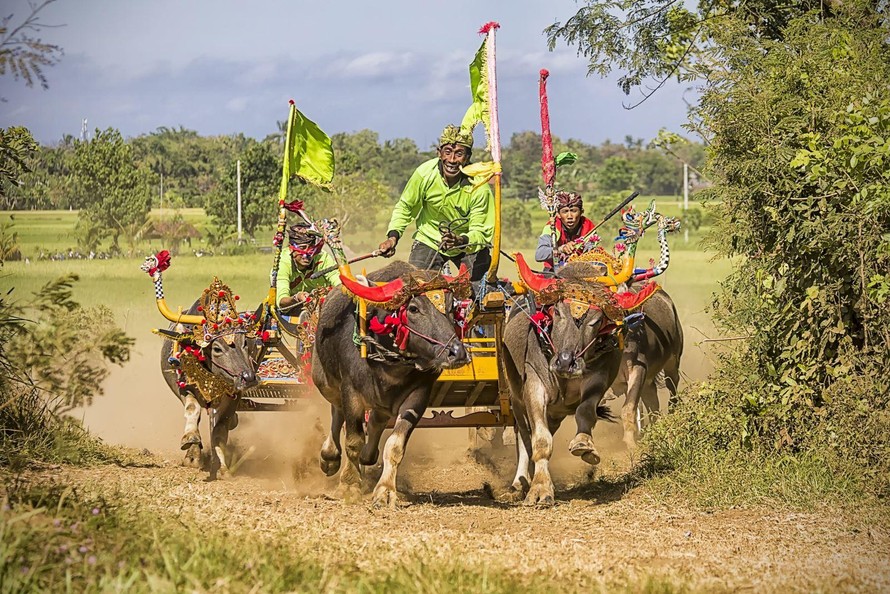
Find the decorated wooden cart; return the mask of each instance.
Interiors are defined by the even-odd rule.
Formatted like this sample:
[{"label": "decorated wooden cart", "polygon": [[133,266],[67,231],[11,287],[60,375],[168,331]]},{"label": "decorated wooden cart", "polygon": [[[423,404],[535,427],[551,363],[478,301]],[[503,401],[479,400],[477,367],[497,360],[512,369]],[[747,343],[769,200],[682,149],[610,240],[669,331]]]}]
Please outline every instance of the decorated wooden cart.
[{"label": "decorated wooden cart", "polygon": [[[420,420],[419,427],[506,427],[514,425],[504,367],[503,330],[510,310],[522,304],[527,284],[511,282],[498,276],[501,252],[501,151],[498,126],[495,43],[496,23],[487,23],[480,32],[486,36],[470,69],[473,102],[461,126],[470,130],[479,122],[484,124],[492,162],[470,165],[473,177],[493,183],[495,222],[491,252],[491,263],[483,282],[476,285],[472,300],[462,304],[458,322],[463,340],[471,356],[470,364],[441,372],[432,394],[426,416]],[[278,309],[277,278],[289,215],[299,218],[322,237],[337,261],[341,276],[356,280],[342,246],[339,226],[335,220],[312,220],[303,209],[302,201],[287,202],[289,183],[293,177],[324,187],[333,181],[333,158],[329,139],[291,103],[285,149],[269,294],[249,315],[254,327],[257,385],[244,392],[239,411],[275,411],[299,409],[306,399],[320,397],[311,385],[310,356],[319,309],[324,306],[325,290],[314,291],[297,320]],[[676,221],[655,214],[654,204],[641,214],[626,206],[637,196],[634,192],[602,220],[601,224],[620,211],[625,233],[621,243],[626,248],[619,258],[598,246],[590,249],[598,240],[591,231],[579,240],[576,259],[598,262],[607,272],[597,281],[611,287],[656,276],[666,269],[668,255],[665,234],[676,228]],[[554,181],[557,166],[573,160],[573,155],[552,156],[545,84],[547,73],[542,70],[540,84],[542,122],[544,186],[540,198],[553,223],[557,210]],[[646,228],[658,224],[662,255],[660,263],[644,270],[634,268],[636,243]],[[368,303],[357,297],[357,342],[364,358],[369,355],[365,339],[369,334]],[[174,323],[201,324],[201,317],[171,310],[164,301],[162,287],[157,286],[157,303],[162,316]],[[302,157],[315,141],[327,141],[327,149],[316,154],[310,167]],[[379,254],[374,253],[353,260],[358,260]]]}]

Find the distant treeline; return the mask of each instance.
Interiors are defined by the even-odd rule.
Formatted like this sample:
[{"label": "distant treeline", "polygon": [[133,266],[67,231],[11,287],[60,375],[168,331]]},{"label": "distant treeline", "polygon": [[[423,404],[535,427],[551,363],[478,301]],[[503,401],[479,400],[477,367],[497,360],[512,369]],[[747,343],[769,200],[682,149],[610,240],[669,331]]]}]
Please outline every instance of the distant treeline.
[{"label": "distant treeline", "polygon": [[[207,207],[216,195],[231,191],[235,161],[242,159],[242,176],[248,176],[251,158],[279,162],[283,148],[283,135],[280,131],[259,141],[240,134],[224,136],[202,136],[193,130],[161,127],[152,133],[124,140],[131,148],[134,169],[150,187],[153,206],[160,206],[162,187],[165,207]],[[644,195],[676,195],[682,192],[682,166],[678,159],[629,136],[620,144],[607,141],[597,146],[578,141],[554,139],[555,152],[569,151],[578,154],[578,162],[560,172],[560,180],[564,188],[585,193],[612,193],[632,189]],[[0,209],[18,210],[84,209],[94,199],[78,181],[77,153],[81,140],[66,134],[58,143],[42,147],[29,159],[31,172],[22,176],[21,185],[7,191]],[[405,138],[382,141],[374,130],[333,135],[337,175],[356,175],[381,183],[394,202],[416,165],[435,155],[432,146],[422,150],[413,140]],[[525,200],[535,199],[540,181],[541,136],[537,132],[521,132],[513,135],[502,151],[504,197]],[[690,144],[683,147],[683,159],[698,169],[705,158],[702,145]],[[277,187],[278,177],[270,172],[269,187]],[[477,150],[474,161],[488,157]],[[93,138],[113,131],[95,131]]]},{"label": "distant treeline", "polygon": [[[13,142],[19,133],[24,141],[31,138],[25,129],[10,129],[8,144],[22,147],[19,153],[20,171],[16,183],[3,181],[0,202],[1,210],[36,210],[75,209],[80,212],[76,233],[78,246],[86,254],[107,246],[111,253],[132,252],[141,239],[159,234],[174,247],[196,235],[178,213],[183,207],[203,207],[213,223],[204,233],[208,245],[221,245],[237,237],[236,163],[240,162],[242,232],[250,237],[275,223],[284,143],[284,122],[279,122],[279,131],[259,141],[242,135],[202,136],[193,130],[164,128],[127,140],[115,129],[95,130],[88,140],[67,136],[52,146]],[[353,133],[340,133],[333,136],[337,172],[330,194],[298,183],[291,183],[289,199],[303,199],[313,216],[336,217],[345,229],[384,230],[392,207],[415,167],[436,154],[433,146],[422,151],[410,138],[381,141],[376,131],[364,130]],[[559,187],[584,194],[592,210],[598,201],[610,206],[616,194],[636,190],[645,195],[677,195],[682,189],[682,161],[697,169],[704,159],[703,146],[684,142],[670,148],[670,154],[643,144],[643,139],[626,138],[624,144],[606,142],[598,146],[554,138],[554,151],[576,153],[578,161],[559,170]],[[514,134],[502,152],[505,235],[524,238],[531,233],[529,207],[536,202],[540,180],[541,136],[530,131]],[[163,223],[149,220],[151,207],[164,207],[168,214]],[[473,161],[489,159],[483,150],[477,150]]]}]

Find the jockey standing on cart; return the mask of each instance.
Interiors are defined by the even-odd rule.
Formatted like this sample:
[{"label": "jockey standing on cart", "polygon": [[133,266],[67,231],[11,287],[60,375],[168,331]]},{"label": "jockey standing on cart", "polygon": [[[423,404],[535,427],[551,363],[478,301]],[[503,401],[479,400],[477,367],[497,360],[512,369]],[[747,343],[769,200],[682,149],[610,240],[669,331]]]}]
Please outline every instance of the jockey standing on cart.
[{"label": "jockey standing on cart", "polygon": [[491,264],[491,244],[493,237],[495,217],[493,193],[486,182],[474,187],[473,180],[461,170],[470,162],[473,142],[472,133],[449,124],[444,130],[438,144],[438,156],[420,165],[411,176],[393,212],[388,229],[388,238],[378,246],[382,256],[391,257],[405,229],[413,220],[417,227],[408,262],[422,269],[440,270],[449,260],[457,266],[464,263],[470,271],[472,282],[481,280]]}]

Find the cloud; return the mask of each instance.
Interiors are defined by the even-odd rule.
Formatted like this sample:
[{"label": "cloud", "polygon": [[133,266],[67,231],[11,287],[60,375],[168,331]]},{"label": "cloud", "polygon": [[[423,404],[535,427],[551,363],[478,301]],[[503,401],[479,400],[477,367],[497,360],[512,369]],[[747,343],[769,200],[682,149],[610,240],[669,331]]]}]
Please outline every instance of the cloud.
[{"label": "cloud", "polygon": [[[276,122],[286,117],[288,98],[330,134],[368,129],[379,132],[381,139],[408,137],[425,149],[432,143],[444,124],[459,122],[470,101],[467,52],[450,50],[439,52],[343,52],[314,56],[283,56],[260,60],[202,57],[173,68],[163,63],[137,71],[103,67],[81,55],[67,60],[50,70],[50,90],[28,89],[20,85],[5,85],[2,93],[9,101],[0,105],[0,126],[27,125],[41,142],[56,142],[65,134],[79,135],[82,118],[89,118],[90,128],[116,127],[126,136],[145,134],[163,126],[183,126],[205,135],[240,133],[260,139],[277,129]],[[662,127],[678,128],[686,113],[678,86],[667,87],[639,109],[627,112],[620,104],[626,99],[611,78],[586,77],[586,63],[569,52],[503,52],[498,55],[498,83],[502,140],[505,145],[514,132],[539,129],[537,86],[539,68],[547,67],[553,75],[548,83],[553,134],[593,142],[632,136],[650,138]]]}]

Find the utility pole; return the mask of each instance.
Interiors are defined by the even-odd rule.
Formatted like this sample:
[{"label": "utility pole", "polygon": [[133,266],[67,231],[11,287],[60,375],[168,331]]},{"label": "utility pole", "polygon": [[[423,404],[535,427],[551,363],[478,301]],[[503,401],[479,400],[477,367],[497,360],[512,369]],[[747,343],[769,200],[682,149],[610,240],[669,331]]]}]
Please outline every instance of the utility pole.
[{"label": "utility pole", "polygon": [[160,205],[161,217],[163,214],[163,208],[164,188],[164,177],[163,173],[160,173]]},{"label": "utility pole", "polygon": [[688,165],[687,163],[683,163],[683,207],[684,211],[688,209],[689,188],[688,179],[689,181]]},{"label": "utility pole", "polygon": [[239,244],[242,239],[242,213],[241,190],[241,173],[240,160],[238,160],[236,165],[237,177],[237,231]]},{"label": "utility pole", "polygon": [[[684,213],[688,212],[689,204],[688,206],[689,192],[689,179],[688,164],[684,162],[683,167],[683,207]],[[688,244],[688,224],[684,228],[684,242]]]}]

